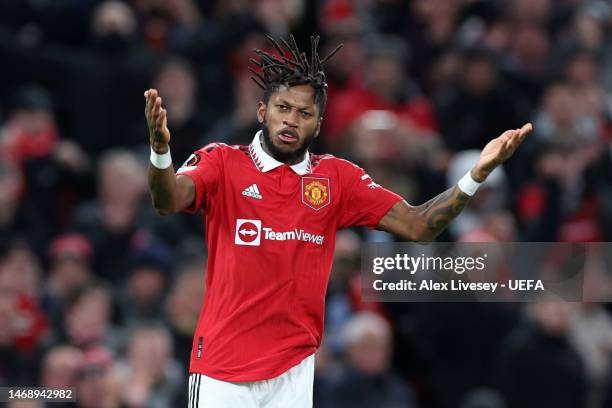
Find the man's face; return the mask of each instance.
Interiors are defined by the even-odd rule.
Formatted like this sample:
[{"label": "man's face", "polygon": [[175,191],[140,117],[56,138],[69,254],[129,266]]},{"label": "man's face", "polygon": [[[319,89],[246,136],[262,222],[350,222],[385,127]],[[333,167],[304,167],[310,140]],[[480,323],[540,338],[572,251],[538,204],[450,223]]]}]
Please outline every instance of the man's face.
[{"label": "man's face", "polygon": [[320,129],[321,119],[319,115],[319,106],[315,102],[315,90],[309,85],[282,86],[270,96],[268,103],[259,102],[257,113],[259,122],[262,123],[264,137],[263,142],[263,147],[265,151],[279,161],[289,164],[295,164],[301,161],[305,152],[313,141],[318,135]]}]

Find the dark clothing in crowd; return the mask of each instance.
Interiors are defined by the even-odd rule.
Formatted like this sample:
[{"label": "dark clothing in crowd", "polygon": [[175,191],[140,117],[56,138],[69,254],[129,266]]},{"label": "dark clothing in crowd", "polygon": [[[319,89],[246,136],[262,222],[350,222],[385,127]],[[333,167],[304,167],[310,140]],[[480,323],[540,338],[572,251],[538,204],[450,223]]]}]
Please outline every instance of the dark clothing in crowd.
[{"label": "dark clothing in crowd", "polygon": [[346,372],[335,382],[327,388],[327,392],[318,406],[322,408],[332,407],[343,408],[375,408],[379,407],[394,408],[411,408],[417,406],[413,396],[406,382],[396,375],[392,373],[371,376],[360,373],[348,367]]},{"label": "dark clothing in crowd", "polygon": [[587,388],[585,374],[582,361],[576,351],[564,335],[551,336],[532,324],[526,324],[519,327],[507,338],[502,347],[499,359],[499,372],[498,379],[499,389],[506,399],[509,408],[553,407],[570,408],[582,407],[585,401]]},{"label": "dark clothing in crowd", "polygon": [[129,39],[118,39],[117,43],[111,46],[105,41],[94,42],[91,48],[84,49],[72,48],[60,45],[44,43],[25,48],[16,35],[0,27],[0,60],[9,62],[7,69],[18,80],[23,78],[44,84],[57,95],[58,117],[61,125],[66,129],[65,136],[78,142],[86,152],[95,156],[112,147],[123,146],[134,118],[143,115],[142,91],[149,85],[155,60],[151,52]]},{"label": "dark clothing in crowd", "polygon": [[484,95],[473,95],[469,93],[460,86],[454,86],[441,91],[436,100],[436,108],[442,136],[447,147],[455,151],[470,149],[481,149],[492,139],[506,130],[514,128],[519,121],[513,102],[513,95],[498,89],[493,90]]}]

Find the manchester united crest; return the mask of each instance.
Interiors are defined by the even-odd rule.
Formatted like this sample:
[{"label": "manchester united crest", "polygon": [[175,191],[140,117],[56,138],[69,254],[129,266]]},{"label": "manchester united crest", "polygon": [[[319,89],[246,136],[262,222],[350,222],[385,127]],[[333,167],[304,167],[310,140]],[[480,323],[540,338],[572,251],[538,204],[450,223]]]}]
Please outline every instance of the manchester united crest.
[{"label": "manchester united crest", "polygon": [[326,206],[331,202],[330,191],[330,184],[328,178],[312,177],[302,177],[302,202],[314,210],[318,210]]}]

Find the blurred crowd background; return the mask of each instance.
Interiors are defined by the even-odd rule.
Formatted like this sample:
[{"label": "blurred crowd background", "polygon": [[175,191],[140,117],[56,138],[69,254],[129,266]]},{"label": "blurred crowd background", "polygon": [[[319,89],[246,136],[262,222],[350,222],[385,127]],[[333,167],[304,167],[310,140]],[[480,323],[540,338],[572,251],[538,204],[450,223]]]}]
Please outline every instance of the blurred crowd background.
[{"label": "blurred crowd background", "polygon": [[[360,164],[378,183],[403,195],[410,203],[419,204],[451,186],[476,162],[480,148],[503,131],[532,120],[535,130],[509,163],[492,175],[464,213],[441,237],[442,241],[481,242],[525,241],[612,242],[612,9],[609,1],[597,0],[45,0],[1,0],[0,11],[0,384],[77,388],[78,403],[66,405],[87,408],[186,407],[188,356],[204,290],[205,247],[203,222],[199,216],[158,217],[152,209],[147,192],[148,135],[144,117],[144,89],[157,87],[166,106],[176,167],[194,150],[212,141],[247,145],[258,127],[254,108],[262,95],[246,70],[254,48],[269,49],[265,34],[283,38],[293,32],[303,48],[313,32],[322,35],[322,56],[342,42],[345,48],[327,64],[329,99],[322,132],[312,151],[332,153]],[[372,231],[341,230],[327,297],[325,341],[316,358],[315,407],[530,408],[612,408],[612,322],[607,304],[361,303],[359,292],[360,245],[367,240],[390,240],[394,237]],[[43,407],[25,403],[11,407]]]}]

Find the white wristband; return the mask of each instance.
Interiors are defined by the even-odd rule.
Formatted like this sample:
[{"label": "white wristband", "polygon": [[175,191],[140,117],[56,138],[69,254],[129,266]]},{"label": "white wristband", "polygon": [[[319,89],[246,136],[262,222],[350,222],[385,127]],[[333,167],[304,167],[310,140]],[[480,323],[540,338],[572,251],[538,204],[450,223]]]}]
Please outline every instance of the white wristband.
[{"label": "white wristband", "polygon": [[481,185],[481,183],[474,180],[471,175],[471,171],[469,171],[459,180],[458,185],[459,189],[469,196],[473,196]]},{"label": "white wristband", "polygon": [[154,151],[151,146],[150,160],[151,164],[158,169],[162,170],[166,169],[172,165],[172,159],[170,154],[170,150],[163,154],[159,154]]}]

